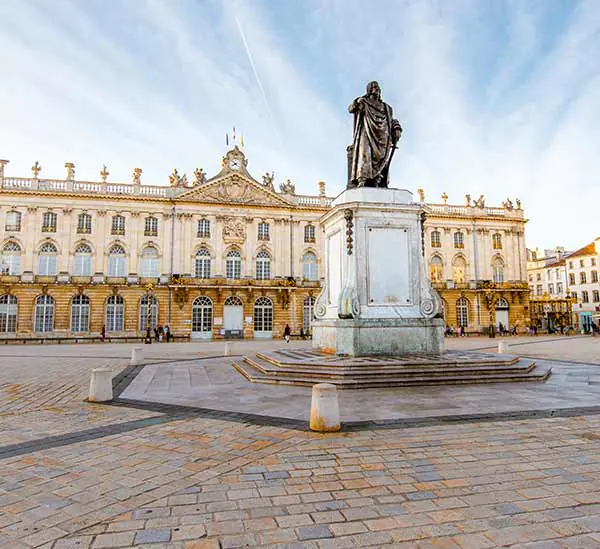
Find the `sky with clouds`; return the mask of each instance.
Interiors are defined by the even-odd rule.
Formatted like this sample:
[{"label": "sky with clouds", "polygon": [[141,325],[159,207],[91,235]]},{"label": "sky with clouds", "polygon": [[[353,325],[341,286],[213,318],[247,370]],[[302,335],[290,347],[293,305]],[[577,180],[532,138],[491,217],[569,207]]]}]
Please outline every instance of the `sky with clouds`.
[{"label": "sky with clouds", "polygon": [[345,148],[351,139],[352,119],[346,108],[370,80],[379,79],[385,100],[392,105],[405,130],[391,170],[392,187],[426,190],[426,200],[439,203],[442,192],[449,194],[449,203],[462,204],[466,193],[485,196],[488,205],[498,205],[508,197],[521,199],[528,218],[527,243],[529,247],[563,245],[574,250],[599,236],[600,184],[600,3],[596,0],[376,0],[73,0],[0,0],[0,158],[10,159],[6,175],[28,176],[33,161],[39,160],[45,177],[64,177],[64,161],[75,162],[77,179],[98,180],[102,163],[108,166],[111,181],[129,181],[133,167],[142,167],[144,184],[166,184],[173,167],[190,175],[198,165],[213,176],[226,149],[225,134],[235,125],[239,136],[243,131],[250,172],[257,178],[266,171],[274,171],[277,183],[290,177],[300,194],[317,194],[317,180],[326,180],[329,195],[340,193],[345,184]]}]

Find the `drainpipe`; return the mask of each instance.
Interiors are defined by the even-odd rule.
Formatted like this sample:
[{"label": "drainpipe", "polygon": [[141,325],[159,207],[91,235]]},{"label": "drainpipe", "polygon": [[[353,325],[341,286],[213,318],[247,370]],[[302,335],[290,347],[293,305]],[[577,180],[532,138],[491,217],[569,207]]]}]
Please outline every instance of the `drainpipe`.
[{"label": "drainpipe", "polygon": [[294,278],[293,256],[294,256],[293,251],[293,215],[290,215],[290,277]]}]

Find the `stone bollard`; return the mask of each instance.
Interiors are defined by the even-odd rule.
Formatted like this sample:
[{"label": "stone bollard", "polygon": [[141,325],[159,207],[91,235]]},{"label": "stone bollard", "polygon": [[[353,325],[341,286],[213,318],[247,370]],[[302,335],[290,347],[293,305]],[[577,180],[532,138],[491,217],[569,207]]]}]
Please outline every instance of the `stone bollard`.
[{"label": "stone bollard", "polygon": [[229,343],[225,343],[224,350],[224,356],[228,356],[231,355],[231,344]]},{"label": "stone bollard", "polygon": [[323,383],[313,385],[312,390],[312,397],[309,426],[311,430],[321,432],[333,432],[341,430],[338,399],[336,386],[332,384]]},{"label": "stone bollard", "polygon": [[92,370],[88,400],[91,402],[105,402],[113,400],[112,379],[112,370],[109,368],[97,368]]},{"label": "stone bollard", "polygon": [[144,362],[144,355],[143,348],[141,347],[133,347],[132,352],[130,364],[132,365],[136,365],[143,364]]},{"label": "stone bollard", "polygon": [[501,354],[507,354],[509,349],[509,345],[508,341],[504,340],[502,340],[498,342],[498,353]]}]

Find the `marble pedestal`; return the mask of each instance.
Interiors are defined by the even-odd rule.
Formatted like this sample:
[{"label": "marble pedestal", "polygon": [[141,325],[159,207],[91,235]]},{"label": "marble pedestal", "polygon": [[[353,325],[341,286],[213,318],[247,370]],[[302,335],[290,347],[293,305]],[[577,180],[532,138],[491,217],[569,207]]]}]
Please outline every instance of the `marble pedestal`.
[{"label": "marble pedestal", "polygon": [[344,191],[333,203],[333,207],[322,219],[326,240],[326,273],[324,287],[315,304],[315,316],[317,320],[313,323],[313,348],[318,351],[350,356],[397,355],[417,352],[438,354],[444,352],[444,321],[438,317],[441,310],[441,300],[429,282],[423,260],[422,226],[424,209],[422,204],[413,202],[411,193],[406,190],[370,188],[357,188]]}]

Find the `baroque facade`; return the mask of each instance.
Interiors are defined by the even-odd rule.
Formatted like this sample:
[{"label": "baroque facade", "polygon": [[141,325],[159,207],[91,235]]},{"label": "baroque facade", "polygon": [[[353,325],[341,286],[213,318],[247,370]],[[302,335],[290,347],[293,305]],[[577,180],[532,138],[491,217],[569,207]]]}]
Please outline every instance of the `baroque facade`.
[{"label": "baroque facade", "polygon": [[[0,338],[94,336],[104,331],[109,337],[141,336],[149,326],[168,325],[176,336],[196,338],[251,337],[280,337],[287,323],[295,334],[310,329],[313,308],[324,272],[323,243],[319,220],[332,204],[321,181],[316,196],[298,195],[289,179],[275,190],[273,174],[265,174],[260,182],[248,172],[246,155],[236,146],[224,155],[220,172],[210,178],[197,168],[191,181],[174,170],[167,186],[142,185],[142,169],[134,169],[130,183],[107,182],[108,170],[103,166],[98,183],[75,179],[75,165],[66,162],[66,179],[43,179],[37,161],[32,168],[33,178],[5,176],[6,160],[0,163]],[[509,201],[500,208],[487,208],[482,200],[460,206],[425,204],[422,192],[418,193],[426,216],[424,225],[425,253],[432,280],[442,295],[447,324],[476,332],[487,330],[490,324],[526,324],[528,297],[525,275],[524,214]]]}]

